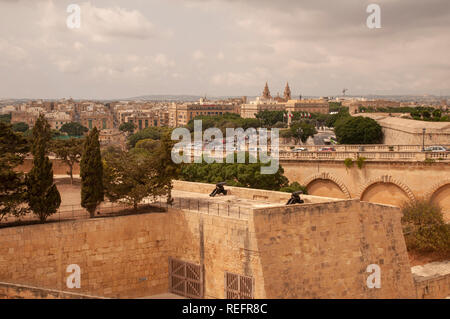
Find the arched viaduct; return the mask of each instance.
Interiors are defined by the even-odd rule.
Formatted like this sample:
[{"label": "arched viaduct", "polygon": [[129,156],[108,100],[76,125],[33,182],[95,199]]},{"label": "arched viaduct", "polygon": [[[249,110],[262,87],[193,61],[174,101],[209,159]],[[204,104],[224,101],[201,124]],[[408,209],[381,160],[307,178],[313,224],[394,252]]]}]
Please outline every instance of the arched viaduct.
[{"label": "arched viaduct", "polygon": [[444,162],[429,163],[419,162],[367,161],[360,170],[356,165],[348,169],[342,161],[291,160],[280,160],[280,164],[284,169],[284,174],[289,178],[290,182],[296,181],[307,187],[309,194],[323,196],[342,198],[356,198],[366,201],[400,206],[405,201],[413,201],[419,198],[430,198],[442,207],[446,216],[450,218],[450,162]]}]

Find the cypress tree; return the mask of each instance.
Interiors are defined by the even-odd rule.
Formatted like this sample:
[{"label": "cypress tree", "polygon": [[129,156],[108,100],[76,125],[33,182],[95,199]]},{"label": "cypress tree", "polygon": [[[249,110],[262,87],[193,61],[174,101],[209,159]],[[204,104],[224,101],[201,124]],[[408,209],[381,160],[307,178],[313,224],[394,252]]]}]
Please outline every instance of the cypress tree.
[{"label": "cypress tree", "polygon": [[0,121],[0,208],[0,221],[4,218],[11,216],[20,217],[28,213],[27,207],[22,204],[26,203],[26,190],[25,179],[23,173],[14,171],[14,168],[23,163],[23,160],[29,149],[27,141],[19,134],[13,132],[11,125]]},{"label": "cypress tree", "polygon": [[30,208],[34,214],[38,216],[41,222],[45,222],[48,217],[56,212],[60,205],[61,201],[60,194],[53,180],[53,175],[52,164],[47,155],[50,141],[52,135],[50,126],[42,114],[38,118],[33,129],[32,142],[31,150],[33,155],[33,167],[27,175],[26,179],[28,203]]},{"label": "cypress tree", "polygon": [[99,133],[96,127],[94,127],[89,134],[85,141],[82,157],[80,164],[81,190],[81,206],[85,208],[89,213],[91,218],[95,216],[95,211],[97,207],[104,199],[103,174],[103,169],[100,148],[100,144],[98,139]]}]

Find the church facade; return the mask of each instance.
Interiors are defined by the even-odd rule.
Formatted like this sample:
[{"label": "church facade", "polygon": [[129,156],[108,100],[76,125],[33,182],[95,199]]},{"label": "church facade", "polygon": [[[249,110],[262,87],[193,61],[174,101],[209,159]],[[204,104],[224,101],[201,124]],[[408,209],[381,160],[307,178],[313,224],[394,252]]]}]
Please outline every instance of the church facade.
[{"label": "church facade", "polygon": [[266,82],[262,95],[255,100],[241,106],[241,117],[246,118],[254,118],[257,113],[264,111],[285,111],[289,113],[295,112],[316,113],[329,114],[329,107],[328,100],[323,98],[317,99],[302,99],[301,97],[298,99],[292,99],[290,87],[288,83],[286,84],[283,97],[278,96],[272,98],[269,88],[268,83]]}]

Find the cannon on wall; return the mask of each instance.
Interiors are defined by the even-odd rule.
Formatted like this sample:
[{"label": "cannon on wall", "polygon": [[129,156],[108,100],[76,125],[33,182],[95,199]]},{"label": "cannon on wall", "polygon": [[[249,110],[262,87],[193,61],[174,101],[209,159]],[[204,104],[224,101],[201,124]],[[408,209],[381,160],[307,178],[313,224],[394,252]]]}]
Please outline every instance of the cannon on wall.
[{"label": "cannon on wall", "polygon": [[301,193],[302,194],[304,193],[301,191],[296,191],[291,194],[291,197],[286,204],[286,205],[301,204],[305,202],[300,198]]},{"label": "cannon on wall", "polygon": [[216,187],[209,196],[213,197],[219,194],[227,195],[227,190],[224,189],[224,185],[226,185],[226,182],[221,182],[216,184]]}]

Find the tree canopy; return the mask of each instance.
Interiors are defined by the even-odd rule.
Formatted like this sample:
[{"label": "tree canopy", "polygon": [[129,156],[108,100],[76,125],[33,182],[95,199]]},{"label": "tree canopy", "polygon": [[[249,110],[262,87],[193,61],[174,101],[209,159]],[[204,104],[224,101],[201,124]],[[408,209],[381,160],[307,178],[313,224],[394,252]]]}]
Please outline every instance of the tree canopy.
[{"label": "tree canopy", "polygon": [[213,163],[209,164],[203,160],[202,163],[196,163],[186,164],[181,171],[180,178],[187,181],[209,183],[227,182],[228,185],[235,186],[271,190],[279,190],[283,187],[288,186],[288,180],[284,175],[284,169],[280,166],[278,171],[274,174],[261,174],[261,166],[266,165],[257,160],[257,163],[250,163],[250,156],[247,152],[245,155],[245,163],[237,163],[237,154],[232,154],[234,157],[234,163]]},{"label": "tree canopy", "polygon": [[290,128],[286,130],[281,132],[281,136],[287,138],[293,138],[295,139],[297,144],[300,140],[304,143],[306,142],[308,138],[314,136],[317,132],[315,128],[315,125],[309,120],[303,120],[301,121],[296,121],[292,123],[291,124]]},{"label": "tree canopy", "polygon": [[115,202],[119,200],[132,205],[136,210],[138,205],[144,198],[162,196],[167,195],[167,202],[171,203],[172,180],[178,176],[180,169],[180,165],[176,165],[171,158],[171,151],[174,143],[170,138],[170,134],[166,133],[162,135],[160,140],[154,140],[148,139],[139,141],[134,149],[127,151],[111,148],[107,149],[103,155],[105,193],[109,200]]},{"label": "tree canopy", "polygon": [[202,129],[203,131],[209,128],[213,128],[214,127],[220,129],[225,136],[226,128],[242,128],[245,130],[251,127],[256,128],[260,127],[260,119],[242,118],[240,115],[232,113],[226,113],[222,115],[207,116],[203,115],[202,116],[198,116],[188,122],[187,127],[192,133],[194,130],[194,120],[202,120]]},{"label": "tree canopy", "polygon": [[136,127],[133,123],[129,122],[122,122],[124,123],[120,124],[119,129],[120,131],[129,133],[133,133]]},{"label": "tree canopy", "polygon": [[450,257],[450,225],[445,223],[443,218],[442,209],[436,204],[428,200],[420,199],[414,202],[408,202],[403,205],[402,210],[402,217],[403,231],[405,235],[406,242],[408,249],[426,252],[436,252],[445,254],[447,258]]},{"label": "tree canopy", "polygon": [[287,122],[287,112],[285,111],[273,111],[266,110],[259,112],[254,116],[258,119],[261,120],[261,124],[266,127],[273,127],[276,123],[281,122]]},{"label": "tree canopy", "polygon": [[14,123],[12,126],[13,131],[18,132],[25,132],[29,129],[29,125],[27,123],[23,122],[16,122],[18,123]]},{"label": "tree canopy", "polygon": [[14,133],[10,125],[0,121],[0,207],[0,221],[4,218],[11,216],[21,217],[28,212],[26,205],[26,186],[23,173],[14,171],[14,168],[22,163],[25,156],[29,149],[27,141],[19,134]]},{"label": "tree canopy", "polygon": [[71,123],[67,123],[63,124],[61,128],[60,127],[60,132],[66,133],[67,135],[72,136],[81,136],[85,133],[88,132],[88,128],[85,127],[79,123],[75,122],[69,122]]},{"label": "tree canopy", "polygon": [[41,114],[36,121],[33,129],[32,144],[31,150],[33,155],[33,167],[26,177],[28,204],[33,213],[37,215],[41,222],[45,222],[48,217],[56,212],[60,205],[61,201],[60,194],[53,180],[53,173],[52,164],[47,155],[49,150],[52,133],[49,124],[42,114]]},{"label": "tree canopy", "polygon": [[80,162],[83,150],[84,139],[71,138],[67,140],[54,140],[52,144],[52,150],[58,158],[62,160],[69,168],[69,171],[66,173],[70,176],[71,182],[73,185],[73,168],[75,164]]},{"label": "tree canopy", "polygon": [[169,130],[168,128],[164,127],[148,127],[133,134],[128,137],[128,145],[130,149],[135,147],[137,142],[141,140],[151,139],[154,140],[159,140],[163,134]]},{"label": "tree canopy", "polygon": [[348,116],[347,117],[343,117],[336,121],[335,126],[335,132],[337,139],[340,144],[377,144],[381,143],[383,139],[383,135],[381,126],[374,120],[370,118],[366,117],[358,116],[354,117]]},{"label": "tree canopy", "polygon": [[83,148],[83,152],[80,164],[81,190],[81,206],[87,209],[92,219],[95,215],[95,211],[97,207],[104,199],[103,171],[103,167],[100,150],[100,144],[98,139],[99,133],[96,127],[94,127],[85,140]]}]

